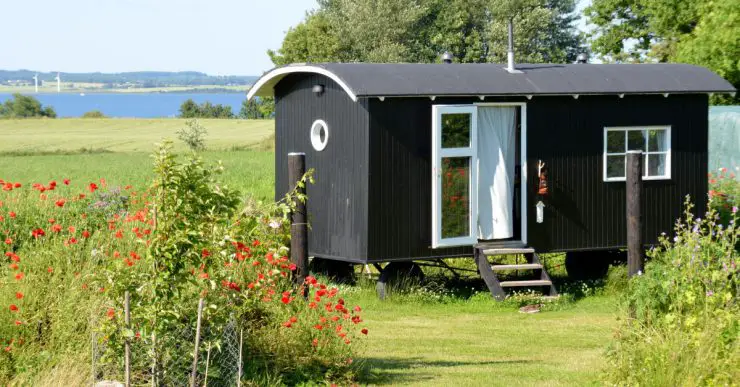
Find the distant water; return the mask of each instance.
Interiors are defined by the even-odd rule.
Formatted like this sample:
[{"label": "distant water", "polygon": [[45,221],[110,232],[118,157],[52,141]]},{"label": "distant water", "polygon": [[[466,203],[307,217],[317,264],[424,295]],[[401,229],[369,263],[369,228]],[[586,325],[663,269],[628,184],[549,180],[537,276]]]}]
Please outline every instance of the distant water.
[{"label": "distant water", "polygon": [[[98,110],[110,117],[145,118],[172,117],[178,115],[180,105],[188,99],[192,99],[199,104],[208,101],[214,104],[231,105],[233,113],[238,114],[242,103],[246,97],[246,93],[86,93],[83,97],[78,93],[40,93],[38,94],[27,94],[34,96],[45,106],[49,105],[53,107],[59,117],[80,117],[87,111]],[[0,103],[12,98],[12,94],[0,93]]]}]

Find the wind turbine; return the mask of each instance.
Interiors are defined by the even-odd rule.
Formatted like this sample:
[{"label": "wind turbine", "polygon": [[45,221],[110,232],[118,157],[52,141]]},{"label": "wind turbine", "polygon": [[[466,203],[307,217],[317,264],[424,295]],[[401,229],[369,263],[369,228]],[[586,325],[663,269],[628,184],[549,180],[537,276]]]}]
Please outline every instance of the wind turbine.
[{"label": "wind turbine", "polygon": [[57,82],[57,92],[60,93],[61,89],[61,81],[60,74],[58,71],[56,78],[55,78]]},{"label": "wind turbine", "polygon": [[34,79],[35,87],[35,93],[38,93],[38,83],[39,77],[38,79],[38,74],[35,74],[33,78]]}]

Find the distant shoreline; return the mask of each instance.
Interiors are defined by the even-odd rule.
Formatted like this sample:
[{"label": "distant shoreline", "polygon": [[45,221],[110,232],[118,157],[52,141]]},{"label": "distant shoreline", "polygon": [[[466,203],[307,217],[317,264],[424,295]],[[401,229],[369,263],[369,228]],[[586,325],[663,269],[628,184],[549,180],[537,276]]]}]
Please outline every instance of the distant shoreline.
[{"label": "distant shoreline", "polygon": [[202,86],[178,86],[147,88],[132,88],[116,89],[94,88],[64,88],[59,92],[57,92],[56,86],[50,87],[46,86],[40,87],[38,93],[36,93],[33,86],[0,86],[0,94],[12,94],[17,93],[26,94],[78,94],[82,93],[87,94],[161,94],[165,93],[170,94],[214,93],[212,94],[221,93],[246,94],[250,86],[230,86],[204,85]]}]

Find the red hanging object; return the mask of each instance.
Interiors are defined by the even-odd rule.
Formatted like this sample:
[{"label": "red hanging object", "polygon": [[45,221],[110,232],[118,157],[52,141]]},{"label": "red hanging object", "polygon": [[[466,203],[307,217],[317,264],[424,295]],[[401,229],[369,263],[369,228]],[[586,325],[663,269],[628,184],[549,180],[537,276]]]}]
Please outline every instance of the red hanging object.
[{"label": "red hanging object", "polygon": [[549,193],[547,179],[547,171],[544,166],[544,165],[545,164],[540,162],[539,167],[539,175],[538,194],[543,196],[547,196]]}]

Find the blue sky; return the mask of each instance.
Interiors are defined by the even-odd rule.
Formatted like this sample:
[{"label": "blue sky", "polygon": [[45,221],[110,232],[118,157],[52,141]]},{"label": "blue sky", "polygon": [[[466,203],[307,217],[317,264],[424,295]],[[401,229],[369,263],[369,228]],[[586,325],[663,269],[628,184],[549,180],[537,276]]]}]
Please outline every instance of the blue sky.
[{"label": "blue sky", "polygon": [[[84,72],[116,72],[146,70],[176,71],[193,70],[213,74],[258,75],[272,67],[265,50],[278,48],[286,30],[301,21],[306,11],[316,7],[316,0],[3,0],[0,9],[0,27],[5,37],[0,52],[0,69],[29,69],[41,71]],[[591,0],[578,0],[583,3]]]}]

